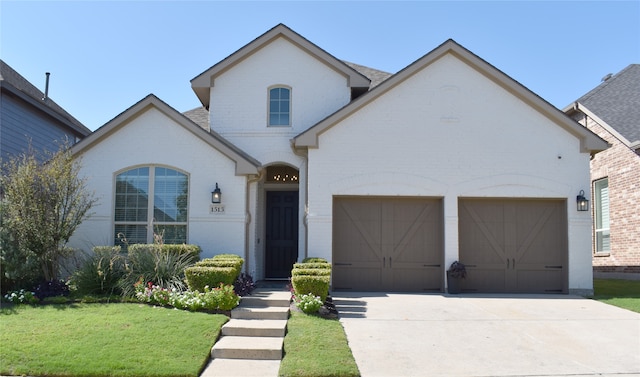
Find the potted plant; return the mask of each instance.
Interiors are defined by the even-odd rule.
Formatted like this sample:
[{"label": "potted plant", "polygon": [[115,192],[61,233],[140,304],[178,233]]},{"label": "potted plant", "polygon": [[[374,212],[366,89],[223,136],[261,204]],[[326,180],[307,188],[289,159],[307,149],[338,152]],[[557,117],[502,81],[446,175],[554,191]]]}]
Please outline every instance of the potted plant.
[{"label": "potted plant", "polygon": [[458,261],[454,261],[446,272],[447,276],[447,280],[448,292],[451,294],[459,294],[461,291],[461,280],[466,278],[466,266]]}]

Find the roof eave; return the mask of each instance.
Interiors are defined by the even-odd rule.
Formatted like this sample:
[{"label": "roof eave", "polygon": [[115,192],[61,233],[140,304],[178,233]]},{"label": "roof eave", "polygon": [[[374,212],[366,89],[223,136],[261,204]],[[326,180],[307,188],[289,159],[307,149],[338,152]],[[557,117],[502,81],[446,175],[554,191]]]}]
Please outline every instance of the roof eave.
[{"label": "roof eave", "polygon": [[75,155],[79,155],[85,152],[94,146],[106,137],[112,134],[151,108],[155,108],[175,122],[179,124],[191,132],[196,136],[235,162],[235,175],[243,175],[258,174],[261,164],[256,160],[233,145],[218,134],[208,132],[179,112],[154,95],[150,94],[117,116],[71,148],[71,152]]},{"label": "roof eave", "polygon": [[279,24],[268,31],[197,76],[191,80],[191,86],[204,107],[208,109],[210,104],[209,93],[210,88],[214,86],[215,78],[251,55],[277,38],[284,38],[324,63],[347,78],[347,85],[350,87],[356,87],[369,88],[371,81],[366,77],[294,31],[283,24]]},{"label": "roof eave", "polygon": [[526,103],[569,132],[580,139],[580,151],[585,153],[592,152],[597,152],[608,148],[608,144],[590,131],[571,119],[561,111],[507,75],[454,41],[451,38],[385,81],[375,88],[295,137],[294,142],[297,148],[318,148],[318,136],[359,109],[403,82],[418,71],[423,69],[447,54],[452,54],[495,83]]}]

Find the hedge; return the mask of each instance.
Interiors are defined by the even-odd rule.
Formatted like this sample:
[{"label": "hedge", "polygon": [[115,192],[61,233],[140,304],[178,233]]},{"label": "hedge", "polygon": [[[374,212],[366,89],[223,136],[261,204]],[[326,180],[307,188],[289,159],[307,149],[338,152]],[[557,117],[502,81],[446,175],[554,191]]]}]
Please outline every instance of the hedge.
[{"label": "hedge", "polygon": [[225,285],[233,285],[237,277],[237,271],[235,267],[218,267],[196,266],[185,269],[185,277],[190,290],[196,290],[200,292],[204,292],[204,287],[208,286],[212,288],[218,287],[221,283]]},{"label": "hedge", "polygon": [[231,267],[235,269],[235,274],[234,281],[240,275],[243,263],[243,259],[224,259],[209,258],[196,262],[195,266],[212,267]]},{"label": "hedge", "polygon": [[324,303],[328,294],[330,280],[330,276],[323,276],[301,275],[296,276],[292,276],[291,282],[294,289],[295,294],[299,296],[310,293],[316,296],[319,296]]},{"label": "hedge", "polygon": [[327,263],[296,263],[293,265],[293,269],[326,269],[331,270],[331,264]]},{"label": "hedge", "polygon": [[331,270],[329,269],[322,269],[316,268],[308,269],[298,268],[294,268],[292,271],[292,277],[295,276],[330,276],[331,274]]},{"label": "hedge", "polygon": [[329,291],[330,278],[331,272],[331,264],[322,258],[305,258],[302,263],[296,263],[293,265],[291,281],[295,294],[299,296],[310,293],[321,298],[324,303]]}]

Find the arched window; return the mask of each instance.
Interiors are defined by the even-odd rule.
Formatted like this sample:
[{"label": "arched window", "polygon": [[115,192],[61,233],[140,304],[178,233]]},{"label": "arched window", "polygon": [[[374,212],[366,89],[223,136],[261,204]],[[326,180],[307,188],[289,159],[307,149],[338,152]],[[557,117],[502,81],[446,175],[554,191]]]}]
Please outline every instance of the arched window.
[{"label": "arched window", "polygon": [[268,126],[273,127],[283,127],[290,126],[291,102],[291,89],[284,87],[274,87],[269,89],[269,105]]},{"label": "arched window", "polygon": [[154,242],[154,234],[162,236],[164,243],[173,244],[187,243],[188,175],[169,168],[157,166],[145,166],[131,169],[116,175],[115,186],[114,233],[114,244],[126,247],[127,244],[150,243]]}]

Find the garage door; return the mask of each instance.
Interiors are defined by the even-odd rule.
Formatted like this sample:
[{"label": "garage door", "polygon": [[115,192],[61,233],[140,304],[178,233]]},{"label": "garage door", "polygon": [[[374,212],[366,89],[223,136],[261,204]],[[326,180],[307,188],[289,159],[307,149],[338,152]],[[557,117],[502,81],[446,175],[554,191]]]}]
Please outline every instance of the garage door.
[{"label": "garage door", "polygon": [[459,204],[459,260],[467,265],[467,277],[462,283],[463,291],[478,292],[558,293],[567,291],[567,232],[566,205],[564,200],[522,200],[500,199],[460,199]]},{"label": "garage door", "polygon": [[440,199],[369,197],[365,198],[351,197],[336,197],[333,206],[333,290],[345,289],[361,291],[396,291],[400,292],[431,291],[441,291],[443,284],[443,226],[442,204]]}]

